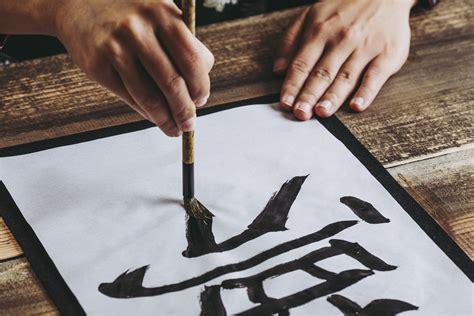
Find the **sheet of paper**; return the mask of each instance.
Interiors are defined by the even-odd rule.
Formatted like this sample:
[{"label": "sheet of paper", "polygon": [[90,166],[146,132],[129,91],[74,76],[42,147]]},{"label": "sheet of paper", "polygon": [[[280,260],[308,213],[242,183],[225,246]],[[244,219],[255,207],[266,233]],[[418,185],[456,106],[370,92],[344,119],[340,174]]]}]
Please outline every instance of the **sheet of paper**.
[{"label": "sheet of paper", "polygon": [[[390,195],[353,155],[317,121],[297,122],[290,119],[270,104],[241,107],[199,118],[196,139],[196,197],[214,213],[212,229],[215,240],[214,251],[190,249],[201,256],[187,258],[181,253],[188,247],[185,213],[181,205],[181,140],[166,138],[155,128],[15,157],[0,159],[0,176],[62,275],[86,312],[92,315],[146,315],[167,314],[186,315],[199,314],[202,308],[215,314],[224,307],[227,313],[274,311],[280,306],[290,306],[291,315],[314,314],[315,310],[322,315],[342,315],[334,304],[343,306],[348,298],[370,312],[380,307],[397,308],[416,306],[418,310],[407,311],[403,315],[472,315],[472,283],[416,224]],[[277,231],[243,233],[264,209],[274,192],[292,190],[275,198],[276,208],[284,208],[289,196],[297,194],[288,210],[288,220],[282,219],[286,228],[264,228]],[[379,223],[372,224],[362,220],[346,204],[363,203],[356,199],[370,203],[379,213]],[[274,267],[302,257],[322,247],[321,254],[315,253],[314,265],[302,260],[286,273]],[[262,280],[252,279],[234,280],[255,275],[272,268]],[[119,286],[130,298],[112,298]],[[325,228],[328,234],[319,240],[312,234]],[[225,241],[240,234],[248,234],[234,244]],[[254,303],[248,298],[246,284],[252,289]],[[371,301],[385,299],[402,301],[377,301],[366,307]],[[112,282],[128,269],[128,274]],[[263,218],[260,228],[270,221]],[[309,234],[314,240],[300,239]],[[250,259],[251,265],[240,264]],[[367,250],[362,252],[355,243]],[[290,179],[286,188],[281,186]]]}]

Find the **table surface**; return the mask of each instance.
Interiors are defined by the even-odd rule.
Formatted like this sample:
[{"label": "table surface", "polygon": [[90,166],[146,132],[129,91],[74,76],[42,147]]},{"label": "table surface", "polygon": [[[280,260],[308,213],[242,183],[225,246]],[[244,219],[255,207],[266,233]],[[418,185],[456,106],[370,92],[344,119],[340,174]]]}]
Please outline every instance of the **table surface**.
[{"label": "table surface", "polygon": [[[397,75],[391,78],[373,104],[366,112],[360,114],[352,113],[346,106],[336,115],[383,165],[392,175],[425,209],[464,251],[470,258],[474,259],[473,165],[474,159],[473,131],[474,87],[474,11],[468,0],[444,0],[433,11],[416,13],[411,16],[412,36],[411,51],[407,63]],[[0,148],[43,140],[141,120],[137,115],[118,99],[87,79],[65,54],[52,57],[0,67]],[[298,8],[204,27],[198,29],[198,36],[216,55],[216,63],[212,73],[213,90],[209,106],[277,93],[282,81],[271,74],[273,52],[282,31],[302,9]],[[58,314],[57,310],[45,292],[4,221],[0,217],[0,314]]]}]

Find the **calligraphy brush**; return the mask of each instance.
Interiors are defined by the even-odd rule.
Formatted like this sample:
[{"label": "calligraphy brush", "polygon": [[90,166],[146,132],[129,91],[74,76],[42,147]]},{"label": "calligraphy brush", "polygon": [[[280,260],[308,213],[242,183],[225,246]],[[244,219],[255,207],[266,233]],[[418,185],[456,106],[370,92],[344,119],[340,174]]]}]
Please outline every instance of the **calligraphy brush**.
[{"label": "calligraphy brush", "polygon": [[[195,198],[194,193],[194,131],[190,131],[186,132],[183,132],[182,140],[183,162],[183,191],[184,207],[188,215],[197,219],[203,220],[212,218],[213,214]],[[196,0],[182,0],[181,4],[182,4],[183,19],[186,25],[195,36],[195,24]]]}]

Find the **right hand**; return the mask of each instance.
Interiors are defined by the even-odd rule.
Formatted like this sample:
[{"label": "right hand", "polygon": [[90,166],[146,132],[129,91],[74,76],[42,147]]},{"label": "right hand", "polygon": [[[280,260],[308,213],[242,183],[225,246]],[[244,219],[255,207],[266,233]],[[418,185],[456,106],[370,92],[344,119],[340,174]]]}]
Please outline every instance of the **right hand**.
[{"label": "right hand", "polygon": [[138,1],[94,0],[69,0],[59,2],[56,12],[56,35],[63,43],[74,62],[90,77],[117,95],[144,117],[154,123],[168,136],[180,136],[183,131],[194,130],[196,108],[205,104],[210,93],[210,81],[209,74],[214,62],[213,55],[188,29],[182,20],[181,11],[172,0]]}]

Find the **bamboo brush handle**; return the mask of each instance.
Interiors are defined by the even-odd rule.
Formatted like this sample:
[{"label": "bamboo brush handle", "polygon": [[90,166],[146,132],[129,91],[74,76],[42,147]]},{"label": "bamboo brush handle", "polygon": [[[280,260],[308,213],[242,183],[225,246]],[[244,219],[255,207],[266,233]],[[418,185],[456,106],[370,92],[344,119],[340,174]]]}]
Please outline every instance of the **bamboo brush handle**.
[{"label": "bamboo brush handle", "polygon": [[183,163],[188,164],[193,164],[194,162],[194,131],[189,131],[191,132],[183,132],[182,141]]},{"label": "bamboo brush handle", "polygon": [[[196,1],[194,0],[182,0],[181,5],[182,3],[183,20],[194,36],[195,34],[195,23]],[[183,132],[183,163],[190,164],[194,163],[194,130],[189,132]]]},{"label": "bamboo brush handle", "polygon": [[[182,140],[183,164],[183,197],[189,199],[194,197],[194,131],[190,131],[188,132],[183,132]],[[195,24],[196,0],[182,0],[181,5],[183,17],[183,21],[192,33],[195,36]]]},{"label": "bamboo brush handle", "polygon": [[183,20],[186,25],[193,35],[195,35],[195,28],[196,22],[195,24],[196,8],[196,1],[194,0],[182,0],[181,3],[182,10],[183,14]]}]

